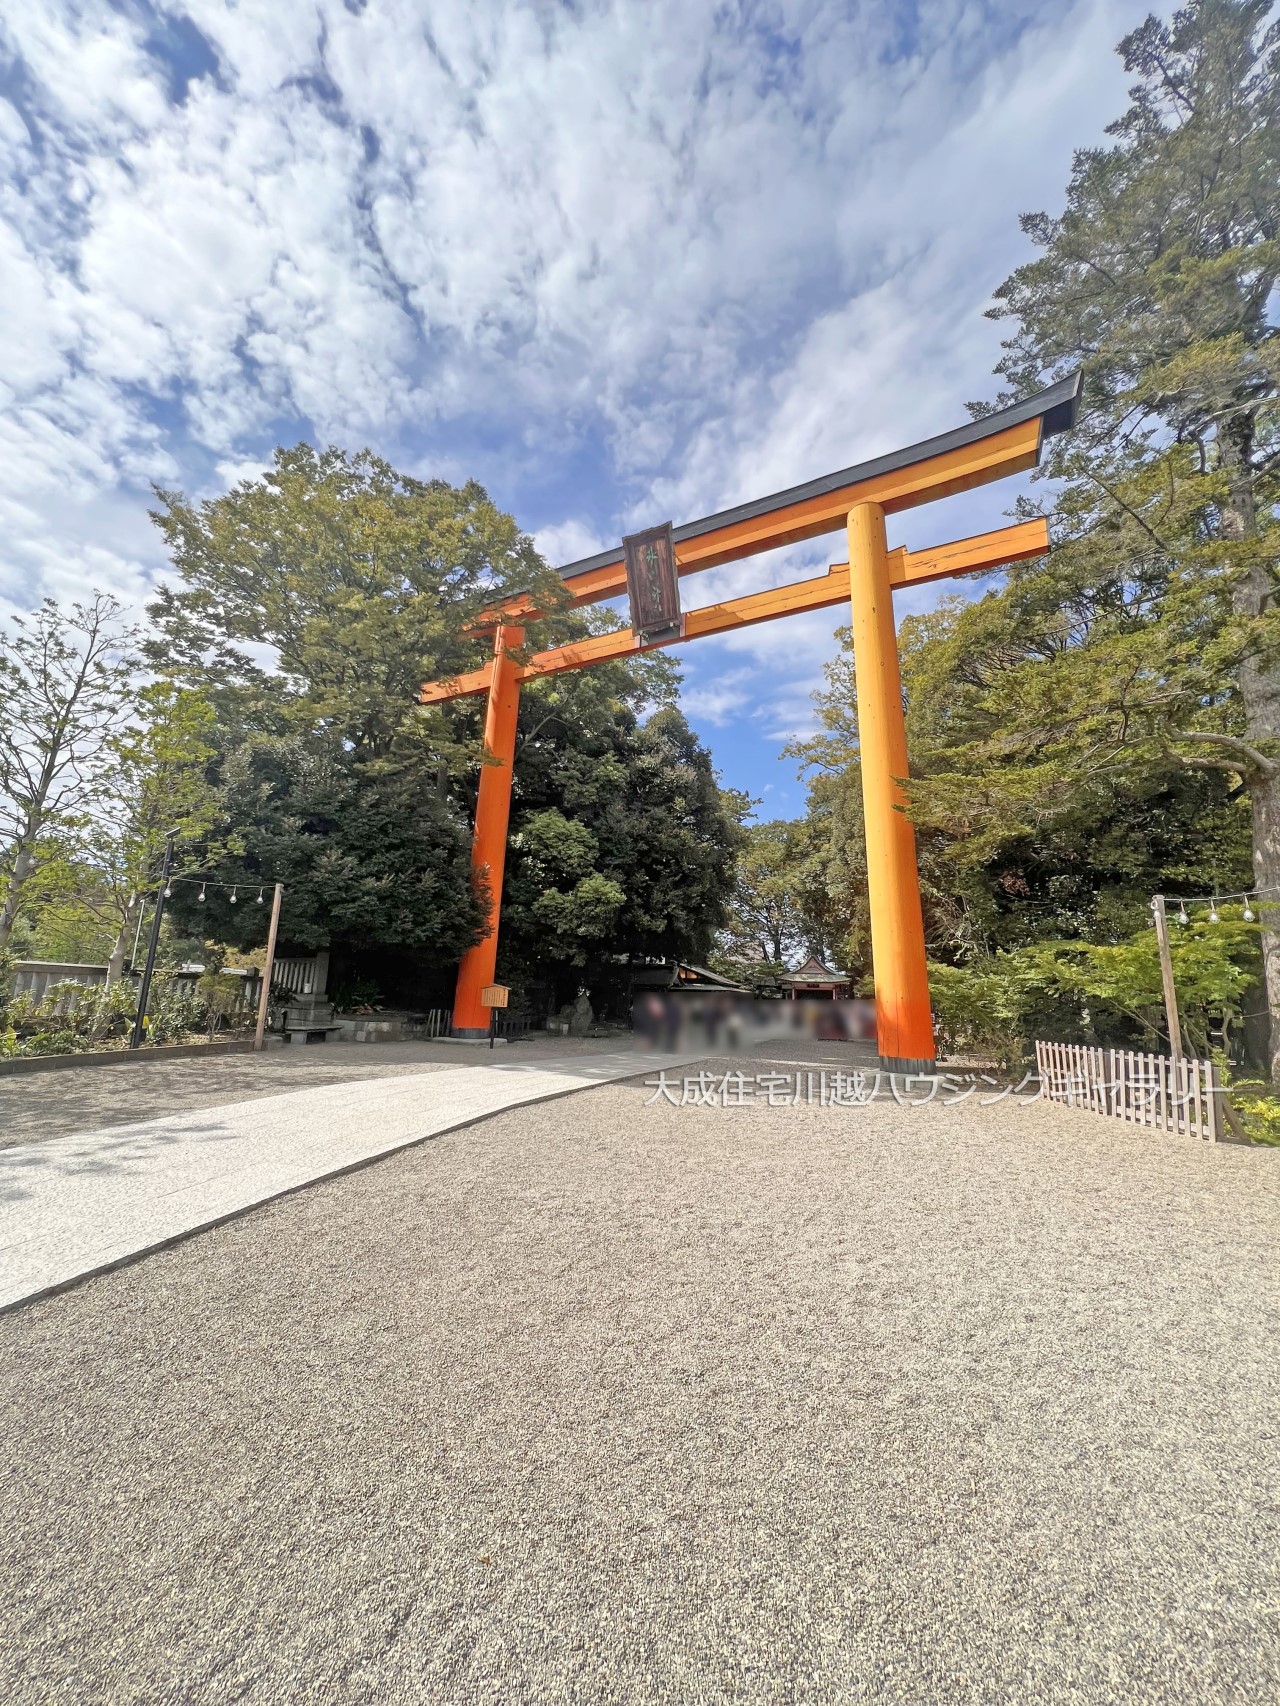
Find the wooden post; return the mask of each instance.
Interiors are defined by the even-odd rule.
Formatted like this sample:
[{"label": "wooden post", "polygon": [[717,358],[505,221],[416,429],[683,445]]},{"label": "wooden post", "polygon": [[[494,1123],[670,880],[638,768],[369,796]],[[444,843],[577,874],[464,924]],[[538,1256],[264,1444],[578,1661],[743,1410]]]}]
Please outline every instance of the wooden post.
[{"label": "wooden post", "polygon": [[909,772],[883,508],[878,503],[861,503],[848,512],[850,592],[878,1042],[882,1068],[895,1072],[931,1071],[936,1059],[929,992],[915,839],[901,782]]},{"label": "wooden post", "polygon": [[282,898],[282,886],[278,881],[274,887],[270,924],[259,999],[254,1047],[255,1052],[264,1051],[271,981],[273,971]]},{"label": "wooden post", "polygon": [[524,643],[523,628],[501,623],[496,629],[484,737],[484,760],[480,774],[472,852],[472,873],[488,882],[489,898],[486,935],[465,954],[459,968],[452,1019],[452,1035],[483,1040],[490,1030],[490,1013],[481,1000],[481,991],[494,982],[520,693],[521,669],[510,653]]},{"label": "wooden post", "polygon": [[1152,902],[1159,954],[1165,1007],[1172,1059],[1178,1061],[1184,1057],[1172,964],[1165,899],[1162,895],[1157,895]]}]

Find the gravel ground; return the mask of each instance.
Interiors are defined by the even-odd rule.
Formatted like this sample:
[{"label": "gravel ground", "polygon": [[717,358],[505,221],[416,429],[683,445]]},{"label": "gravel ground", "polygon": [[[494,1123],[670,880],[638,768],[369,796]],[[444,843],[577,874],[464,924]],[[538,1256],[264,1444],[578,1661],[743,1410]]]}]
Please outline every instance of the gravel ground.
[{"label": "gravel ground", "polygon": [[[0,1076],[0,1148],[161,1117],[177,1112],[355,1080],[480,1063],[486,1051],[425,1043],[345,1044],[329,1042],[323,1045],[272,1047],[260,1055],[194,1056],[117,1065],[70,1067],[51,1072]],[[611,1041],[541,1038],[509,1045],[502,1058],[520,1060],[590,1051],[607,1051]]]},{"label": "gravel ground", "polygon": [[1280,1177],[1273,1152],[1196,1145],[1041,1104],[718,1111],[654,1106],[633,1083],[507,1114],[286,1200],[0,1321],[0,1697],[9,1702],[155,1703],[696,1702],[1262,1702],[1280,1690],[1277,1481]]}]

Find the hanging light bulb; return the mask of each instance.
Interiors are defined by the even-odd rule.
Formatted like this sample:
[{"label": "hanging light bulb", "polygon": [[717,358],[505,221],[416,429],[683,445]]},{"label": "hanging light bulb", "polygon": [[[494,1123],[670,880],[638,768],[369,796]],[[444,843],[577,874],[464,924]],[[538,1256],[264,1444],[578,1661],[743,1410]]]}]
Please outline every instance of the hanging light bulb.
[{"label": "hanging light bulb", "polygon": [[1185,903],[1181,903],[1177,921],[1181,925],[1187,925],[1189,921],[1188,915],[1186,909]]},{"label": "hanging light bulb", "polygon": [[1220,920],[1215,901],[1211,905],[1209,916],[1209,922],[1216,925]]},{"label": "hanging light bulb", "polygon": [[229,899],[229,904],[233,905],[237,903],[237,895],[236,886],[233,886]]},{"label": "hanging light bulb", "polygon": [[197,898],[200,903],[206,903],[206,886],[203,882]]},{"label": "hanging light bulb", "polygon": [[264,904],[263,888],[260,888],[257,898],[256,904],[260,906]]},{"label": "hanging light bulb", "polygon": [[163,891],[163,897],[167,899],[171,898],[173,891],[171,882],[166,884],[166,886]]},{"label": "hanging light bulb", "polygon": [[1250,923],[1254,921],[1255,915],[1251,907],[1247,898],[1246,898],[1242,916],[1244,922]]}]

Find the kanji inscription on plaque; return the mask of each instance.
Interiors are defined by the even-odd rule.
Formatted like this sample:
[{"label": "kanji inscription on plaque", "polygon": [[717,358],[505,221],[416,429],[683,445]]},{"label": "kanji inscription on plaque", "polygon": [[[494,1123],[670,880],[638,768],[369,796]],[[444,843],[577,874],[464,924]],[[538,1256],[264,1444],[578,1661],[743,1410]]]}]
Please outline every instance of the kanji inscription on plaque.
[{"label": "kanji inscription on plaque", "polygon": [[632,630],[644,644],[678,635],[681,630],[680,597],[671,522],[623,538],[630,600]]}]

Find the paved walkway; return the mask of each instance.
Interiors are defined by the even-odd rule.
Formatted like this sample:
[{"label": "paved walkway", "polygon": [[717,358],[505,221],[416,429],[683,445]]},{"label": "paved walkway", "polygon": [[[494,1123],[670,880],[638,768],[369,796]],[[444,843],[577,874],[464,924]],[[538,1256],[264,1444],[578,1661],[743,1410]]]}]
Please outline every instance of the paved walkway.
[{"label": "paved walkway", "polygon": [[502,1054],[480,1063],[316,1087],[64,1136],[57,1141],[14,1145],[0,1151],[0,1309],[34,1298],[232,1217],[258,1204],[506,1109],[691,1062],[692,1055],[644,1055],[623,1051],[566,1054],[563,1058],[511,1059]]},{"label": "paved walkway", "polygon": [[[360,1079],[366,1080],[487,1062],[488,1050],[435,1041],[358,1044],[332,1041],[320,1047],[270,1045],[263,1054],[222,1055],[205,1052],[173,1058],[144,1052],[107,1065],[81,1064],[42,1074],[0,1074],[0,1147],[54,1140],[103,1128],[169,1117],[198,1108],[208,1108]],[[616,1052],[622,1039],[573,1039],[538,1036],[523,1040],[500,1053],[503,1059],[524,1064],[563,1060],[576,1055]]]}]

